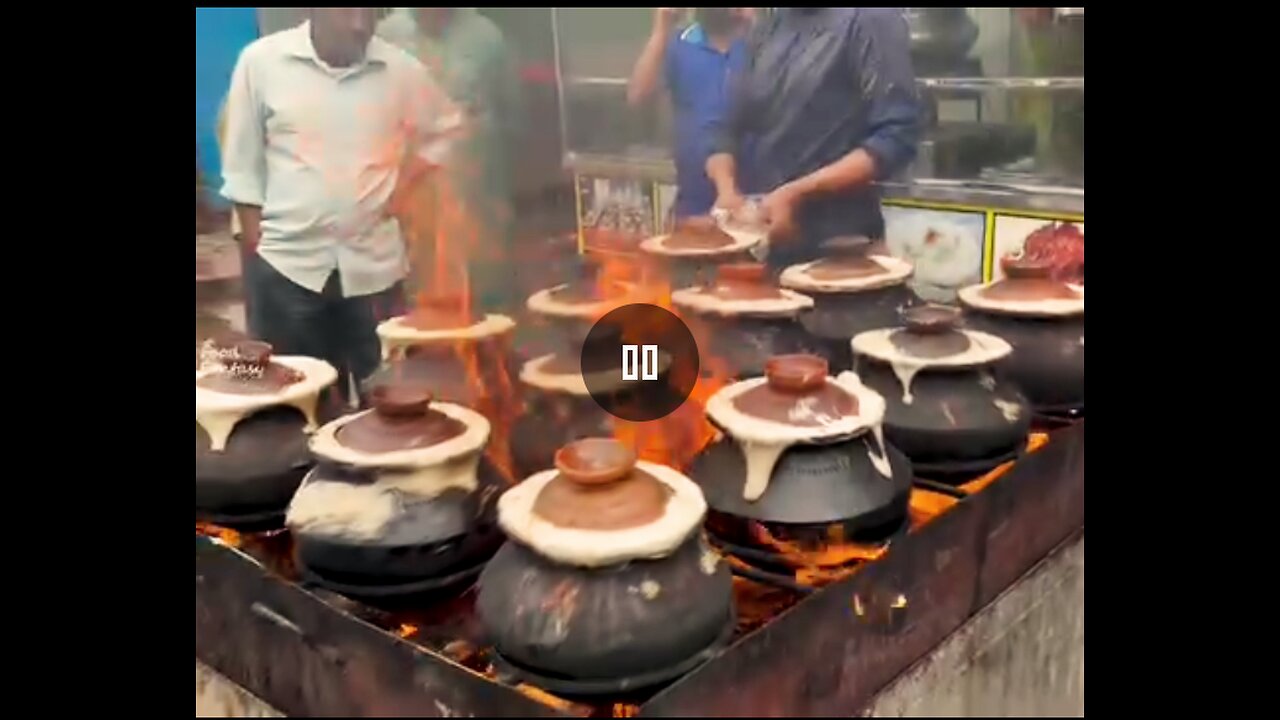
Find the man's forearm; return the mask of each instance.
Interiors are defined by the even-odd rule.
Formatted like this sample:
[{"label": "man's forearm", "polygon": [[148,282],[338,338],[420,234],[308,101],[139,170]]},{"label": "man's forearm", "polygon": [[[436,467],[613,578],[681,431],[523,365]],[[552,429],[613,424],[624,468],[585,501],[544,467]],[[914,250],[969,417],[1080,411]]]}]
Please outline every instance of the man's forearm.
[{"label": "man's forearm", "polygon": [[708,157],[705,167],[706,173],[716,189],[718,195],[722,197],[737,194],[738,190],[736,179],[736,163],[733,155],[726,153],[717,153]]},{"label": "man's forearm", "polygon": [[261,206],[241,204],[237,203],[234,208],[241,231],[241,240],[251,249],[256,248],[261,238],[261,228],[262,210]]},{"label": "man's forearm", "polygon": [[844,191],[870,184],[876,176],[876,161],[872,154],[861,148],[857,148],[840,159],[811,173],[786,184],[786,188],[802,199],[814,196]]},{"label": "man's forearm", "polygon": [[662,29],[654,29],[634,67],[627,88],[627,102],[634,106],[645,102],[656,90],[663,65],[666,46],[668,42],[668,32]]}]

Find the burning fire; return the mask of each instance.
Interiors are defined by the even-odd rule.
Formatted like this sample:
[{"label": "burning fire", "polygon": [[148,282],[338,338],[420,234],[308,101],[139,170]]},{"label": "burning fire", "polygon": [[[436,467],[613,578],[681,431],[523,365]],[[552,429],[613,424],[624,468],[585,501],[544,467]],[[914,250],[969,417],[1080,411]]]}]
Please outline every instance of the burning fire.
[{"label": "burning fire", "polygon": [[[699,347],[700,371],[689,397],[680,407],[664,418],[649,422],[631,422],[619,419],[613,419],[613,436],[633,448],[640,459],[682,469],[717,436],[717,431],[706,419],[704,408],[711,396],[728,384],[731,374],[726,363],[707,350],[712,346],[697,334],[696,324],[689,323]],[[656,271],[652,264],[638,255],[613,252],[597,252],[596,256],[602,268],[597,280],[603,293],[621,281],[633,285],[641,301],[660,307],[679,316],[671,301],[671,289],[669,280]]]},{"label": "burning fire", "polygon": [[[474,299],[469,259],[491,258],[501,252],[500,248],[486,247],[472,208],[468,207],[446,173],[440,173],[418,189],[402,222],[402,232],[408,245],[411,268],[410,282],[415,291],[417,308],[425,308],[430,296],[447,296],[460,298],[459,317],[472,317]],[[470,387],[476,397],[482,398],[475,409],[491,420],[491,436],[485,454],[500,473],[512,484],[517,480],[510,448],[509,430],[519,412],[519,403],[508,372],[505,348],[495,352],[486,352],[483,345],[474,341],[458,340],[451,343],[453,353],[463,362]]]},{"label": "burning fire", "polygon": [[[913,531],[923,526],[935,518],[949,510],[958,502],[957,498],[917,488],[913,489],[910,501],[911,527]],[[1007,473],[1013,466],[1016,461],[1010,461],[967,483],[960,485],[958,489],[966,495],[976,494]],[[1045,445],[1049,439],[1046,433],[1030,433],[1027,445],[1027,454],[1034,453]]]},{"label": "burning fire", "polygon": [[209,523],[198,521],[196,523],[196,533],[208,537],[215,539],[230,547],[238,548],[242,546],[242,537],[240,533],[234,530]]}]

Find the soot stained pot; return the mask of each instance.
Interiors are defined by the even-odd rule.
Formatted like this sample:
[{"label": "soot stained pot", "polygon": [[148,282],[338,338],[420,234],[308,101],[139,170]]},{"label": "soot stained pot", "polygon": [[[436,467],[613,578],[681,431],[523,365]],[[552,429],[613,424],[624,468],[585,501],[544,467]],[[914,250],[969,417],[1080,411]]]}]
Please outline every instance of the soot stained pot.
[{"label": "soot stained pot", "polygon": [[504,486],[502,478],[482,455],[491,426],[481,414],[454,404],[433,403],[429,394],[414,384],[379,386],[372,395],[373,410],[343,417],[319,429],[310,446],[319,461],[291,502],[287,518],[300,566],[323,583],[352,594],[427,591],[471,577],[503,541],[494,515],[494,503]]},{"label": "soot stained pot", "polygon": [[454,295],[424,296],[412,313],[383,322],[377,329],[385,363],[362,384],[366,397],[382,386],[410,384],[429,390],[438,399],[478,409],[489,418],[496,419],[503,409],[491,406],[501,400],[491,389],[510,386],[510,340],[515,324],[510,318],[500,315],[476,316],[463,297]]},{"label": "soot stained pot", "polygon": [[1005,278],[990,284],[968,287],[960,290],[959,297],[966,308],[967,324],[972,328],[993,334],[1007,341],[1013,348],[1012,354],[1001,363],[1001,370],[1018,386],[1037,412],[1052,414],[1084,411],[1084,288],[1052,280],[1053,266],[1047,259],[1022,256],[1004,258],[1002,262]]},{"label": "soot stained pot", "polygon": [[807,294],[815,300],[813,310],[800,316],[800,322],[822,347],[823,354],[837,371],[853,369],[853,362],[848,343],[858,333],[891,325],[896,322],[900,311],[916,303],[916,297],[906,284],[913,271],[912,265],[905,260],[883,255],[870,255],[871,242],[868,238],[851,237],[831,239],[823,244],[824,257],[815,261],[789,267],[779,277],[782,286]]},{"label": "soot stained pot", "polygon": [[679,287],[695,285],[721,264],[752,261],[751,249],[761,241],[765,234],[764,230],[737,224],[723,226],[712,217],[695,217],[682,220],[677,224],[673,233],[647,239],[640,244],[641,251],[664,262],[672,286]]},{"label": "soot stained pot", "polygon": [[707,507],[696,485],[673,469],[636,460],[634,453],[616,440],[586,439],[567,445],[556,454],[556,468],[535,474],[499,500],[499,519],[510,540],[489,563],[480,578],[477,611],[490,639],[505,664],[553,692],[584,694],[639,689],[675,678],[708,657],[727,640],[734,622],[732,579],[728,568],[702,538],[701,523]]},{"label": "soot stained pot", "polygon": [[993,335],[958,329],[959,309],[941,306],[922,306],[903,311],[905,327],[867,331],[856,336],[851,343],[861,380],[886,400],[884,430],[887,441],[910,458],[917,476],[935,479],[929,468],[954,469],[961,473],[980,474],[1016,456],[1025,444],[1032,416],[1028,402],[1013,384],[998,377],[993,366],[1013,351],[1007,342]]},{"label": "soot stained pot", "polygon": [[913,475],[907,458],[879,438],[885,407],[884,400],[849,371],[829,379],[827,361],[817,356],[794,355],[772,358],[764,377],[738,382],[719,391],[707,402],[707,416],[725,435],[693,461],[690,474],[703,490],[710,508],[708,524],[722,538],[726,528],[734,528],[737,536],[723,538],[740,545],[760,545],[759,540],[744,531],[744,520],[757,522],[796,538],[829,539],[832,525],[840,526],[844,540],[882,539],[904,525]]},{"label": "soot stained pot", "polygon": [[530,360],[521,370],[521,381],[525,397],[524,410],[514,424],[511,435],[512,454],[518,476],[525,477],[551,465],[557,450],[574,440],[612,435],[612,418],[590,395],[582,376],[579,357],[554,354]]},{"label": "soot stained pot", "polygon": [[715,281],[700,287],[685,288],[672,293],[672,303],[689,316],[697,338],[707,340],[711,346],[702,350],[725,361],[734,377],[740,378],[761,376],[770,356],[808,351],[811,342],[796,318],[813,306],[813,300],[793,291],[777,287],[768,276],[766,266],[760,263],[736,263],[719,266]]},{"label": "soot stained pot", "polygon": [[307,447],[309,433],[316,428],[319,396],[338,377],[335,369],[323,361],[302,357],[273,357],[270,344],[246,341],[224,343],[211,340],[204,348],[203,368],[196,373],[196,517],[232,526],[278,520],[312,462]]}]

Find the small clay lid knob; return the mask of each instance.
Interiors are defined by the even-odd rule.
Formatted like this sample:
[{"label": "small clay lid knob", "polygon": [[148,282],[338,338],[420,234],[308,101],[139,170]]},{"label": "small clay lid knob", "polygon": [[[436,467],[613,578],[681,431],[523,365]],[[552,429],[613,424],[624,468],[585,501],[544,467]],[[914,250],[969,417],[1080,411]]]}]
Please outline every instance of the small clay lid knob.
[{"label": "small clay lid knob", "polygon": [[370,399],[376,413],[386,418],[405,419],[420,418],[427,415],[433,396],[429,390],[419,385],[401,383],[376,386],[372,391]]},{"label": "small clay lid knob", "polygon": [[820,389],[825,385],[830,366],[824,358],[812,355],[797,354],[776,356],[768,360],[766,366],[766,376],[769,387],[779,392],[791,394],[806,394]]},{"label": "small clay lid knob", "polygon": [[960,309],[947,306],[930,304],[906,309],[901,312],[901,317],[906,328],[911,332],[917,334],[940,334],[957,328],[960,318]]},{"label": "small clay lid knob", "polygon": [[761,263],[730,263],[719,267],[717,273],[719,279],[726,282],[755,284],[764,282],[766,278],[766,266]]},{"label": "small clay lid knob", "polygon": [[820,246],[824,253],[830,257],[847,258],[864,257],[872,244],[871,239],[863,236],[841,236],[824,241]]},{"label": "small clay lid knob", "polygon": [[1038,258],[1024,254],[1019,256],[1008,255],[1002,258],[1001,266],[1005,276],[1011,279],[1048,279],[1052,276],[1053,265],[1046,259]]},{"label": "small clay lid knob", "polygon": [[556,451],[554,458],[555,467],[563,476],[577,485],[586,486],[603,485],[621,480],[629,476],[636,466],[637,458],[633,450],[617,440],[609,438],[589,438],[573,442]]}]

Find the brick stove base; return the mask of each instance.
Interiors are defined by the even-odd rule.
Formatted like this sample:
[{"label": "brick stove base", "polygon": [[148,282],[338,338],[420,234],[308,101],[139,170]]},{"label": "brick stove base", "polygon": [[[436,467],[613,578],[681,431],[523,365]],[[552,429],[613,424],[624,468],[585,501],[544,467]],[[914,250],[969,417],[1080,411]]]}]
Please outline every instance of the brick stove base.
[{"label": "brick stove base", "polygon": [[[939,645],[935,650],[878,694],[871,703],[866,716],[1082,716],[1084,712],[1084,539],[1082,534],[1061,546]],[[196,660],[196,715],[200,717],[274,717],[282,714]]]}]

